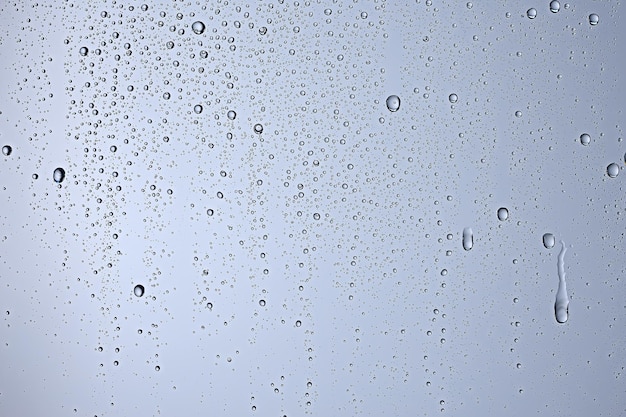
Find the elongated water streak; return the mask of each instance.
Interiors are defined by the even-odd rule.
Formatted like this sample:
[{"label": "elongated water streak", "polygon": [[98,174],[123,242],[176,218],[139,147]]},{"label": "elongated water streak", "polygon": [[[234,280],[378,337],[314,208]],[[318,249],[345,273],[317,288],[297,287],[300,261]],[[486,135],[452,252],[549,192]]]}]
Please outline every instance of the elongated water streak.
[{"label": "elongated water streak", "polygon": [[557,291],[555,303],[554,307],[555,311],[555,317],[558,323],[565,323],[568,319],[568,310],[569,300],[566,287],[564,263],[564,257],[566,250],[565,242],[561,240],[562,248],[558,256],[558,264],[557,262],[559,281],[559,285]]}]

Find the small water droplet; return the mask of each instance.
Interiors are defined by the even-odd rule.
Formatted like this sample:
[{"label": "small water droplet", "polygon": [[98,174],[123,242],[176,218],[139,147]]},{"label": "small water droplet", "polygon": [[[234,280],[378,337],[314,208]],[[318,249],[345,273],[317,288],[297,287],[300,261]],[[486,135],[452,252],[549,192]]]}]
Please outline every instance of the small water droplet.
[{"label": "small water droplet", "polygon": [[531,9],[528,9],[526,14],[529,19],[533,19],[536,18],[537,14],[537,10],[533,8],[529,8]]},{"label": "small water droplet", "polygon": [[522,116],[522,112],[518,110],[518,111],[515,112],[515,116],[519,118]]},{"label": "small water droplet", "polygon": [[236,112],[232,110],[230,110],[227,112],[227,116],[229,120],[235,120],[236,116]]},{"label": "small water droplet", "polygon": [[500,221],[504,221],[508,219],[509,215],[509,212],[507,208],[503,207],[502,207],[498,209],[497,214],[498,218]]},{"label": "small water droplet", "polygon": [[254,125],[254,132],[258,134],[261,134],[263,131],[263,127],[262,125],[257,123],[257,124]]},{"label": "small water droplet", "polygon": [[473,246],[473,232],[471,228],[469,227],[463,228],[462,241],[463,248],[467,251],[471,250]]},{"label": "small water droplet", "polygon": [[544,247],[548,249],[550,249],[554,247],[555,243],[555,236],[551,233],[545,233],[542,238]]},{"label": "small water droplet", "polygon": [[468,9],[472,9],[473,5],[473,3],[472,2],[468,2],[467,1],[466,6]]},{"label": "small water droplet", "polygon": [[194,106],[194,111],[197,115],[198,114],[202,113],[203,109],[203,106],[199,104],[198,104]]},{"label": "small water droplet", "polygon": [[88,53],[88,48],[83,46],[79,50],[80,55],[82,56],[86,56]]},{"label": "small water droplet", "polygon": [[386,105],[389,111],[391,112],[395,112],[399,110],[400,106],[400,98],[396,95],[390,95],[386,100]]},{"label": "small water droplet", "polygon": [[2,147],[2,154],[5,156],[9,156],[12,152],[12,147],[8,145],[6,145]]},{"label": "small water droplet", "polygon": [[64,169],[59,167],[60,168],[56,168],[53,173],[53,179],[56,183],[60,183],[64,180],[65,176],[65,171]]},{"label": "small water droplet", "polygon": [[141,297],[144,295],[145,289],[143,285],[138,284],[138,285],[135,286],[133,291],[135,296],[140,297]]},{"label": "small water droplet", "polygon": [[589,21],[590,25],[594,26],[598,24],[599,22],[599,16],[596,14],[594,13],[589,15]]},{"label": "small water droplet", "polygon": [[550,2],[550,11],[553,13],[557,13],[560,9],[560,3],[558,0],[554,0]]},{"label": "small water droplet", "polygon": [[203,33],[205,30],[205,25],[203,22],[199,21],[195,21],[192,25],[192,30],[195,34],[199,35]]},{"label": "small water droplet", "polygon": [[589,134],[585,133],[583,133],[582,135],[581,133],[580,140],[581,144],[585,146],[589,145],[591,138]]},{"label": "small water droplet", "polygon": [[259,305],[261,306],[265,306],[266,305],[266,301],[262,299],[259,301]]},{"label": "small water droplet", "polygon": [[456,103],[458,101],[458,97],[457,94],[453,93],[449,95],[449,99],[450,103]]},{"label": "small water droplet", "polygon": [[616,163],[612,163],[608,165],[607,170],[607,174],[610,178],[614,178],[618,176],[619,172],[619,167]]}]

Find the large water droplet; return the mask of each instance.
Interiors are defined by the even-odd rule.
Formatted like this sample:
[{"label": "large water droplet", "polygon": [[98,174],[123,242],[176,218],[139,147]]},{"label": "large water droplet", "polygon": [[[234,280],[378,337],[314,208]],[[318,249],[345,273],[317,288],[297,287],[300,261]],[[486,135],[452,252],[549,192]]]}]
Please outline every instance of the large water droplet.
[{"label": "large water droplet", "polygon": [[144,295],[145,289],[143,285],[139,284],[135,286],[133,291],[135,296],[140,297],[141,297]]},{"label": "large water droplet", "polygon": [[236,112],[232,110],[229,110],[227,113],[227,115],[228,119],[233,120],[236,118]]},{"label": "large water droplet", "polygon": [[566,287],[564,264],[564,257],[566,250],[565,243],[561,240],[562,248],[558,256],[558,261],[557,268],[558,266],[559,283],[554,307],[555,311],[555,317],[558,323],[565,323],[568,319],[568,310],[569,300]]},{"label": "large water droplet", "polygon": [[9,156],[12,152],[12,147],[8,145],[6,145],[2,147],[2,154],[6,156]]},{"label": "large water droplet", "polygon": [[497,214],[498,218],[500,221],[504,221],[508,219],[509,215],[509,212],[507,208],[503,207],[502,207],[498,209]]},{"label": "large water droplet", "polygon": [[556,0],[554,0],[550,2],[550,11],[553,13],[557,13],[560,9],[560,2]]},{"label": "large water droplet", "polygon": [[580,139],[581,144],[586,146],[590,144],[591,139],[590,135],[586,133],[582,133],[584,134],[581,134]]},{"label": "large water droplet", "polygon": [[194,111],[197,115],[198,114],[202,113],[203,109],[203,106],[199,104],[198,104],[194,106]]},{"label": "large water droplet", "polygon": [[449,99],[450,103],[456,103],[458,101],[458,97],[457,94],[453,93],[449,95]]},{"label": "large water droplet", "polygon": [[58,183],[60,183],[64,180],[65,176],[65,172],[64,169],[59,167],[60,168],[56,168],[53,173],[53,180]]},{"label": "large water droplet", "polygon": [[555,236],[551,233],[545,233],[543,236],[543,244],[545,248],[550,249],[554,247],[555,243]]},{"label": "large water droplet", "polygon": [[199,21],[195,21],[192,25],[192,31],[196,34],[202,34],[205,30],[205,26],[203,22]]},{"label": "large water droplet", "polygon": [[463,248],[467,251],[471,250],[473,246],[473,232],[471,228],[469,227],[463,228],[462,241]]},{"label": "large water droplet", "polygon": [[387,98],[386,103],[386,105],[389,111],[394,112],[398,111],[400,106],[400,98],[396,95],[391,95]]},{"label": "large water droplet", "polygon": [[254,125],[254,132],[258,134],[261,134],[263,131],[263,127],[262,125],[257,123],[257,124]]},{"label": "large water droplet", "polygon": [[79,50],[79,54],[82,56],[86,56],[88,53],[88,48],[86,47],[81,47]]},{"label": "large water droplet", "polygon": [[533,8],[529,8],[531,9],[528,9],[526,14],[529,19],[534,19],[537,15],[537,10]]},{"label": "large water droplet", "polygon": [[618,176],[619,172],[619,167],[616,163],[612,163],[608,165],[607,170],[607,175],[612,178],[614,178]]},{"label": "large water droplet", "polygon": [[590,25],[594,26],[598,24],[599,22],[599,16],[596,14],[594,13],[589,15],[589,21]]}]

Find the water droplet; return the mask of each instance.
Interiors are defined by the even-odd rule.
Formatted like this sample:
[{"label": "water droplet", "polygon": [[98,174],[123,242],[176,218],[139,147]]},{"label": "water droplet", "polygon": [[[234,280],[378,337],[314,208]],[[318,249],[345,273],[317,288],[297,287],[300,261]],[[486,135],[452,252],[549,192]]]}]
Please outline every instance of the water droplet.
[{"label": "water droplet", "polygon": [[313,217],[315,220],[319,220],[320,219],[320,215],[319,213],[315,213],[314,212]]},{"label": "water droplet", "polygon": [[462,242],[463,248],[467,251],[471,250],[473,246],[473,232],[471,228],[467,227],[463,229],[462,238]]},{"label": "water droplet", "polygon": [[81,47],[79,50],[80,55],[82,56],[86,56],[88,53],[88,48],[86,47]]},{"label": "water droplet", "polygon": [[612,163],[608,165],[607,170],[607,175],[612,178],[614,178],[618,176],[619,172],[619,167],[616,163]]},{"label": "water droplet", "polygon": [[138,285],[135,286],[133,291],[135,296],[140,297],[141,297],[144,295],[145,289],[143,285],[138,284]]},{"label": "water droplet", "polygon": [[259,305],[261,306],[265,306],[266,305],[266,301],[262,299],[259,301]]},{"label": "water droplet", "polygon": [[198,114],[202,113],[203,109],[203,106],[199,104],[198,104],[194,106],[194,111],[197,115]]},{"label": "water droplet", "polygon": [[205,30],[205,25],[203,22],[199,21],[195,21],[192,25],[192,27],[191,27],[193,32],[198,35],[202,34]]},{"label": "water droplet", "polygon": [[555,317],[558,323],[565,323],[568,319],[568,310],[569,300],[566,287],[564,264],[564,257],[566,250],[565,243],[561,240],[562,248],[558,256],[558,271],[559,281],[554,308],[555,310]]},{"label": "water droplet", "polygon": [[550,2],[550,11],[553,13],[557,13],[560,9],[560,2],[556,0],[554,0]]},{"label": "water droplet", "polygon": [[458,97],[457,94],[453,93],[449,95],[449,99],[450,103],[456,103],[458,101]]},{"label": "water droplet", "polygon": [[466,5],[467,8],[470,9],[473,7],[473,3],[471,2],[467,2]]},{"label": "water droplet", "polygon": [[53,180],[58,183],[60,183],[64,180],[65,176],[65,172],[63,168],[56,168],[53,173]]},{"label": "water droplet", "polygon": [[396,95],[390,95],[386,100],[386,105],[389,111],[394,112],[398,111],[400,106],[400,98]]},{"label": "water droplet", "polygon": [[227,116],[229,120],[235,120],[236,116],[236,112],[232,110],[230,110],[227,112]]},{"label": "water droplet", "polygon": [[502,207],[498,209],[497,214],[498,218],[500,221],[504,221],[508,219],[509,215],[509,212],[507,208],[503,207]]},{"label": "water droplet", "polygon": [[533,8],[529,8],[531,9],[528,9],[526,14],[529,19],[534,19],[537,15],[537,10]]},{"label": "water droplet", "polygon": [[554,247],[555,243],[555,236],[551,233],[545,233],[542,238],[544,247],[548,249],[550,249]]},{"label": "water droplet", "polygon": [[515,112],[515,116],[519,118],[522,116],[522,112],[518,110],[518,111]]},{"label": "water droplet", "polygon": [[585,133],[583,133],[582,135],[581,133],[580,140],[581,144],[585,146],[589,145],[591,138],[589,134]]},{"label": "water droplet", "polygon": [[6,156],[9,156],[12,152],[12,147],[8,145],[6,145],[2,147],[2,154]]},{"label": "water droplet", "polygon": [[599,22],[599,16],[596,14],[594,13],[589,15],[589,21],[590,25],[594,26],[598,24]]},{"label": "water droplet", "polygon": [[257,124],[254,125],[254,132],[258,134],[261,134],[263,131],[263,127],[262,125],[257,123]]}]

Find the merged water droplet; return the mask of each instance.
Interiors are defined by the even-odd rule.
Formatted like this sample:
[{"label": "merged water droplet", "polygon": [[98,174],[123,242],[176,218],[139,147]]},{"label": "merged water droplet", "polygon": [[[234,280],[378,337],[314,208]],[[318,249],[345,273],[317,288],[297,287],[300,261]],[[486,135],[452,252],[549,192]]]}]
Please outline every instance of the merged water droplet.
[{"label": "merged water droplet", "polygon": [[555,317],[558,323],[565,323],[568,319],[568,310],[569,300],[566,287],[564,264],[564,257],[566,250],[565,243],[561,240],[562,248],[558,256],[558,263],[557,263],[559,279],[559,283],[554,307],[555,311]]},{"label": "merged water droplet", "polygon": [[394,112],[398,111],[400,106],[400,98],[396,95],[390,95],[386,100],[386,105],[389,111]]},{"label": "merged water droplet", "polygon": [[581,144],[585,146],[588,146],[591,140],[590,134],[584,133],[582,135],[581,133],[580,140]]},{"label": "merged water droplet", "polygon": [[599,22],[599,16],[596,14],[594,13],[589,15],[589,21],[590,25],[594,26],[598,24]]},{"label": "merged water droplet", "polygon": [[545,233],[543,236],[543,244],[545,248],[550,249],[554,247],[555,243],[555,236],[551,233]]},{"label": "merged water droplet", "polygon": [[53,173],[53,179],[56,183],[60,183],[64,180],[65,176],[65,172],[64,169],[59,167],[60,168],[56,168]]},{"label": "merged water droplet", "polygon": [[612,163],[608,165],[607,170],[607,174],[610,178],[614,178],[618,176],[619,172],[619,167],[616,163]]},{"label": "merged water droplet", "polygon": [[6,145],[2,147],[2,154],[5,156],[9,156],[12,152],[12,147],[8,145]]},{"label": "merged water droplet", "polygon": [[526,14],[529,19],[533,19],[536,18],[537,14],[537,10],[535,8],[531,8],[529,9],[528,9]]},{"label": "merged water droplet", "polygon": [[145,289],[143,285],[139,284],[135,286],[133,291],[135,296],[140,297],[141,297],[144,295]]},{"label": "merged water droplet", "polygon": [[201,34],[205,31],[205,27],[206,28],[204,23],[200,21],[195,21],[192,25],[192,31],[196,34]]},{"label": "merged water droplet", "polygon": [[473,246],[473,232],[471,228],[467,227],[463,229],[462,238],[462,242],[463,248],[467,251],[471,250]]},{"label": "merged water droplet", "polygon": [[550,11],[553,13],[557,13],[560,9],[560,2],[556,0],[554,0],[550,2]]},{"label": "merged water droplet", "polygon": [[449,99],[450,103],[456,103],[458,101],[458,97],[457,94],[453,93],[449,95]]},{"label": "merged water droplet", "polygon": [[504,221],[508,219],[509,215],[509,212],[507,208],[503,207],[502,207],[498,209],[497,214],[498,218],[500,221]]}]

